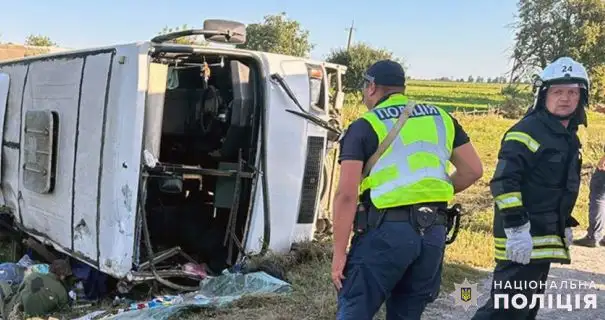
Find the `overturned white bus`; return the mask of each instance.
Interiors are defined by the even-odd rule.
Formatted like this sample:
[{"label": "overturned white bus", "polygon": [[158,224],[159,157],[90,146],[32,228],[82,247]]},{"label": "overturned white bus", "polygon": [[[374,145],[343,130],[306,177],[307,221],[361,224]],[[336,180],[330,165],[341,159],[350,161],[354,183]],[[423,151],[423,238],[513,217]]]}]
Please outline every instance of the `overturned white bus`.
[{"label": "overturned white bus", "polygon": [[331,117],[342,105],[341,77],[346,67],[302,58],[224,47],[182,45],[171,43],[176,37],[201,34],[209,41],[236,44],[245,42],[245,25],[223,20],[205,20],[204,29],[183,31],[156,37],[152,41],[55,53],[0,62],[0,115],[2,119],[1,200],[16,229],[113,277],[132,281],[175,276],[169,265],[186,261],[206,262],[214,272],[233,264],[242,256],[267,251],[287,252],[294,242],[312,239],[318,213],[327,145],[338,138],[337,118]]}]

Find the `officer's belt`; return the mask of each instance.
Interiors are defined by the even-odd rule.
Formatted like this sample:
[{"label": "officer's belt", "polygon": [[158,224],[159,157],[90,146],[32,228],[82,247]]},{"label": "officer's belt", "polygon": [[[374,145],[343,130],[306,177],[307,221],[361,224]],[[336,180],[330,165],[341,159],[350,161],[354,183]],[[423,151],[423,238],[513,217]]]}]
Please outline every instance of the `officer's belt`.
[{"label": "officer's belt", "polygon": [[[417,205],[415,206],[408,206],[378,210],[374,209],[370,211],[370,221],[374,220],[382,214],[384,214],[381,221],[396,222],[406,222],[410,221],[411,217],[411,211],[423,207],[423,205]],[[431,205],[425,207],[431,208],[435,212],[431,213],[437,216],[433,222],[438,225],[447,225],[447,216],[444,208],[439,207]],[[380,212],[383,211],[384,213]]]}]

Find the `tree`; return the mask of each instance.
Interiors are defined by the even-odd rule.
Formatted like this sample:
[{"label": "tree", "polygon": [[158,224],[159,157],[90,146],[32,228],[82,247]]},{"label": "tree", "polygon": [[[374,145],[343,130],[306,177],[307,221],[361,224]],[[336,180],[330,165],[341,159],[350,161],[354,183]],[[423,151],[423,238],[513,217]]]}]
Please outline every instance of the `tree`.
[{"label": "tree", "polygon": [[469,75],[468,80],[467,78],[467,82],[472,83],[474,82],[474,79],[472,75]]},{"label": "tree", "polygon": [[518,5],[518,19],[514,25],[516,29],[515,44],[512,56],[515,65],[511,71],[511,82],[522,82],[530,77],[533,73],[545,67],[551,62],[562,56],[569,56],[581,62],[587,67],[592,79],[592,97],[599,101],[605,101],[605,26],[605,1],[599,0],[519,0]]},{"label": "tree", "polygon": [[288,55],[302,57],[308,57],[314,45],[310,43],[308,31],[303,30],[299,22],[287,18],[285,13],[275,15],[268,15],[264,17],[264,22],[261,23],[249,24],[246,29],[246,43],[236,46],[239,48]]},{"label": "tree", "polygon": [[34,35],[32,34],[27,37],[25,41],[25,45],[32,46],[41,46],[45,47],[56,46],[56,43],[52,42],[50,38],[47,36],[38,35]]},{"label": "tree", "polygon": [[[198,36],[188,36],[184,37],[181,37],[167,42],[186,45],[207,45],[207,42],[202,38]],[[183,31],[189,29],[186,23],[180,27],[170,28],[166,26],[157,34],[162,35],[174,32]]]},{"label": "tree", "polygon": [[393,57],[392,53],[383,49],[375,49],[364,43],[358,43],[350,47],[349,50],[343,49],[332,50],[332,52],[327,57],[326,61],[347,66],[348,68],[343,78],[343,85],[347,91],[357,90],[362,79],[363,73],[374,63],[380,60],[389,59],[396,61],[403,65],[403,60],[399,58]]}]

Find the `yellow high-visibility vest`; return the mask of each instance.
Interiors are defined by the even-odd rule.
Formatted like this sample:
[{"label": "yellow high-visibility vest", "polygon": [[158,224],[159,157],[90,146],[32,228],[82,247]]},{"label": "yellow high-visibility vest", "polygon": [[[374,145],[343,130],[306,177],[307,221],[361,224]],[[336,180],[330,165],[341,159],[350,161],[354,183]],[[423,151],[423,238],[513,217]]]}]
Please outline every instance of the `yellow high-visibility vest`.
[{"label": "yellow high-visibility vest", "polygon": [[[454,188],[448,173],[449,162],[453,147],[454,133],[454,122],[447,112],[438,107],[430,105],[416,105],[399,134],[372,168],[369,174],[361,183],[359,194],[370,188],[370,197],[375,207],[381,209],[425,202],[449,202],[454,196]],[[379,144],[383,141],[400,116],[408,101],[407,97],[402,94],[394,94],[371,110],[365,113],[362,117],[369,122],[377,135]]]}]

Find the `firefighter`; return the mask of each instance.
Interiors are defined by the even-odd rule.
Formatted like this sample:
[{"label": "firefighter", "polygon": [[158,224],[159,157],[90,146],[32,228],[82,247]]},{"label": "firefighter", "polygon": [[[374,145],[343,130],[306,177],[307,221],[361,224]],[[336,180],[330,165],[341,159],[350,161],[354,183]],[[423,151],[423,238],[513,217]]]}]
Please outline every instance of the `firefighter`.
[{"label": "firefighter", "polygon": [[[466,189],[482,176],[482,164],[468,136],[455,119],[441,108],[428,105],[413,105],[405,95],[405,74],[400,64],[389,60],[374,63],[366,72],[363,83],[363,102],[370,110],[350,125],[340,140],[340,179],[334,202],[334,237],[332,269],[332,280],[338,292],[338,304],[337,319],[371,319],[385,301],[388,319],[419,319],[427,304],[435,300],[439,290],[446,235],[446,223],[443,211],[456,193]],[[412,111],[402,130],[392,132],[396,134],[389,148],[378,158],[373,156],[405,108]],[[378,160],[371,168],[366,178],[362,176],[363,169],[371,158]],[[447,167],[448,159],[456,168],[455,174],[448,175]],[[346,250],[353,225],[355,231],[348,254]],[[361,202],[358,208],[358,196]]]},{"label": "firefighter", "polygon": [[[571,216],[579,191],[581,162],[580,143],[577,133],[579,125],[587,125],[585,110],[589,96],[589,78],[583,65],[568,57],[561,57],[545,68],[536,84],[536,99],[530,112],[506,132],[502,140],[496,169],[490,184],[490,189],[495,201],[495,211],[493,227],[496,266],[494,272],[490,299],[476,313],[472,319],[535,319],[540,305],[537,294],[543,294],[551,263],[569,264],[571,260],[569,249],[573,236],[571,227],[577,226],[578,222]],[[516,294],[526,295],[527,304],[518,308],[513,307],[511,299]],[[505,294],[509,300],[507,309],[502,308],[506,301],[497,301],[500,307],[496,309],[494,305],[495,294]]]}]

